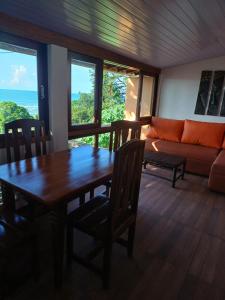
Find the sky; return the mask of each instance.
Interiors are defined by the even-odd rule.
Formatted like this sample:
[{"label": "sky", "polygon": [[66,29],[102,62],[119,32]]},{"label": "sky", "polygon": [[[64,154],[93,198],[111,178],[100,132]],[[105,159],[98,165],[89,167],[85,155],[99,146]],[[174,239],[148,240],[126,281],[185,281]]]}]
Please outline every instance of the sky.
[{"label": "sky", "polygon": [[72,93],[76,93],[80,92],[87,93],[91,92],[92,87],[92,83],[90,73],[90,68],[76,65],[72,64],[71,71],[71,79],[72,89]]},{"label": "sky", "polygon": [[[29,55],[15,52],[11,52],[0,48],[0,89],[26,90],[31,91],[37,91],[37,61],[36,56]],[[92,87],[90,75],[89,68],[81,66],[72,65],[71,71],[71,75],[72,93],[85,92],[87,93],[90,92]]]},{"label": "sky", "polygon": [[0,89],[28,90],[35,91],[37,90],[37,82],[36,61],[36,57],[31,55],[21,54],[23,53],[10,52],[0,48]]}]

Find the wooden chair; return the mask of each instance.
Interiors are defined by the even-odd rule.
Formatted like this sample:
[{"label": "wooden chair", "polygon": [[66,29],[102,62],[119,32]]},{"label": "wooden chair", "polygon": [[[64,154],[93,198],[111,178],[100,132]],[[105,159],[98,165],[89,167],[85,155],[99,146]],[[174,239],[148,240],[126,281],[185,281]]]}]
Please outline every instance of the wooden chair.
[{"label": "wooden chair", "polygon": [[[21,120],[16,120],[9,123],[5,124],[5,138],[6,146],[7,162],[10,163],[14,161],[18,161],[22,159],[27,159],[35,156],[46,155],[46,139],[45,135],[44,122],[39,120],[29,119],[19,119]],[[36,216],[42,215],[46,211],[43,206],[39,205],[34,206],[32,203],[29,203],[29,199],[25,198],[21,195],[19,193],[15,193],[16,203],[26,203],[26,205],[19,205],[21,206],[17,211],[18,213],[31,219]]]},{"label": "wooden chair", "polygon": [[[36,231],[33,224],[24,218],[11,212],[4,211],[0,217],[0,299],[4,299],[6,295],[15,290],[15,287],[21,283],[26,277],[30,276],[32,271],[32,275],[36,280],[39,276],[39,267],[37,242],[37,238]],[[24,251],[24,247],[29,248],[29,254]],[[27,273],[25,270],[29,266]],[[30,253],[30,260],[28,261],[29,255]],[[30,271],[30,264],[32,269]],[[31,265],[29,262],[31,260]]]},{"label": "wooden chair", "polygon": [[[39,120],[29,119],[22,119],[20,120],[16,120],[9,123],[5,124],[6,150],[7,156],[7,162],[9,163],[13,161],[18,161],[24,158],[26,159],[35,156],[46,155],[46,142],[45,135],[44,122]],[[22,145],[24,145],[24,150],[26,151],[21,151]],[[33,144],[33,149],[31,148]],[[13,155],[11,154],[13,150]]]},{"label": "wooden chair", "polygon": [[116,121],[111,123],[111,129],[109,147],[110,152],[111,150],[115,151],[122,145],[126,142],[133,139],[140,139],[141,129],[141,127],[140,122],[136,121],[120,120],[122,121]]},{"label": "wooden chair", "polygon": [[[128,141],[134,139],[140,139],[141,129],[141,127],[140,122],[136,121],[120,120],[122,121],[116,121],[111,123],[111,127],[112,129],[110,135],[109,150],[111,151],[115,151],[122,145]],[[105,193],[108,197],[109,196],[111,185],[111,181],[109,181],[105,183],[106,188]]]},{"label": "wooden chair", "polygon": [[[141,130],[141,126],[140,122],[137,121],[119,120],[111,123],[111,128],[109,146],[109,150],[111,151],[115,151],[122,145],[126,142],[133,139],[140,139]],[[107,181],[105,184],[106,189],[104,193],[108,196],[109,196],[111,185],[111,181]],[[80,199],[80,205],[83,205],[85,202],[85,195],[83,195]],[[94,196],[95,192],[93,188],[90,192],[90,199]]]},{"label": "wooden chair", "polygon": [[[74,259],[78,262],[94,271],[102,277],[103,283],[103,287],[107,288],[109,284],[111,261],[112,244],[116,241],[122,245],[126,246],[127,250],[128,256],[132,257],[135,232],[137,210],[141,175],[144,147],[145,142],[136,139],[126,143],[115,152],[114,170],[113,172],[111,193],[110,198],[103,196],[97,196],[79,208],[72,212],[68,219],[67,242],[67,250],[68,264]],[[94,237],[96,241],[101,242],[99,246],[95,249],[85,258],[79,256],[73,252],[73,227],[89,235]],[[89,261],[96,256],[100,249],[104,249],[103,263],[103,267],[101,270]],[[120,236],[128,229],[128,240],[121,239]]]}]

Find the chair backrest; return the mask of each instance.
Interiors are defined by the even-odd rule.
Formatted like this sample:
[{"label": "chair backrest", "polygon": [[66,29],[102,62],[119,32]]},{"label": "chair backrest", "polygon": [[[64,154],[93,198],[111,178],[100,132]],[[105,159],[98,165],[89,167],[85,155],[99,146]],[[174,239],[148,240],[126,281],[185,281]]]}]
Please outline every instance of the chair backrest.
[{"label": "chair backrest", "polygon": [[132,139],[140,139],[141,129],[141,127],[140,122],[136,121],[132,121],[123,120],[119,121],[116,121],[111,123],[111,127],[112,129],[110,135],[109,151],[115,151],[122,145],[128,141]]},{"label": "chair backrest", "polygon": [[111,224],[111,228],[112,232],[118,228],[129,216],[127,215],[132,215],[136,217],[139,194],[141,175],[145,141],[141,140],[134,139],[134,140],[129,141],[119,148],[115,153],[115,157],[113,173],[111,191],[110,197],[111,203],[110,216]]},{"label": "chair backrest", "polygon": [[[17,120],[5,124],[6,149],[7,155],[7,162],[9,163],[13,161],[18,161],[23,158],[30,158],[34,156],[46,155],[46,139],[45,135],[44,122],[39,120],[29,119],[21,119]],[[25,153],[24,152],[22,156],[21,146],[24,145],[24,149]],[[13,156],[12,158],[11,149],[13,150]],[[32,153],[32,148],[34,153]]]}]

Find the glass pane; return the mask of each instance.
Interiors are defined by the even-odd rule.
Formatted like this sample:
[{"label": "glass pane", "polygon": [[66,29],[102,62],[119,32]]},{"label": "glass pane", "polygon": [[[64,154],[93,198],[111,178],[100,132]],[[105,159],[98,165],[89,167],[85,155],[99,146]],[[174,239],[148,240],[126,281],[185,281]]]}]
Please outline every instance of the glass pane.
[{"label": "glass pane", "polygon": [[152,103],[153,84],[154,79],[153,77],[145,76],[143,78],[142,96],[141,103],[141,107],[140,116],[142,117],[146,116],[150,116],[151,115]]},{"label": "glass pane", "polygon": [[225,71],[215,71],[212,87],[210,99],[207,115],[218,115],[220,106],[220,102],[221,98],[222,90],[224,79]]},{"label": "glass pane", "polygon": [[220,116],[225,116],[225,93],[224,91],[223,98],[221,109]]},{"label": "glass pane", "polygon": [[106,71],[106,69],[103,73],[103,82],[102,105],[102,124],[105,125],[117,120],[123,120],[125,116],[125,102],[127,87],[127,75],[119,74],[121,73]]},{"label": "glass pane", "polygon": [[138,89],[139,85],[139,76],[130,76],[127,81],[127,89],[126,98],[125,115],[125,119],[127,120],[131,120],[131,121],[136,119],[137,100]]},{"label": "glass pane", "polygon": [[72,125],[89,124],[94,122],[94,116],[95,94],[95,69],[96,65],[92,63],[89,63],[73,59],[71,66],[71,119]]},{"label": "glass pane", "polygon": [[38,98],[37,75],[37,54],[35,50],[20,47],[1,42],[0,43],[0,64],[1,68],[0,77],[0,133],[4,133],[4,124],[17,119],[26,118],[38,118],[39,113],[38,110]]},{"label": "glass pane", "polygon": [[195,114],[199,114],[204,115],[206,112],[208,101],[208,97],[210,85],[211,80],[213,71],[203,71],[201,77],[198,96],[196,104],[195,113]]}]

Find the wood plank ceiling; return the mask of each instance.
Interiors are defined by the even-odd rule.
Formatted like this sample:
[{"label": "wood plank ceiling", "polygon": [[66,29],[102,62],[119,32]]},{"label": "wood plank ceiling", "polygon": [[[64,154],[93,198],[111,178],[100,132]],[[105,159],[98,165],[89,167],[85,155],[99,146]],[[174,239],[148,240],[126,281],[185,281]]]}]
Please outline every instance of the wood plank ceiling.
[{"label": "wood plank ceiling", "polygon": [[219,0],[111,0],[40,0],[36,1],[18,0],[2,0],[0,3],[0,11],[54,31],[100,46],[121,54],[151,65],[162,68],[195,61],[207,58],[225,55],[225,0]]}]

